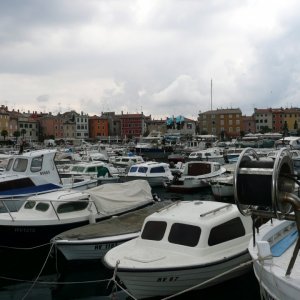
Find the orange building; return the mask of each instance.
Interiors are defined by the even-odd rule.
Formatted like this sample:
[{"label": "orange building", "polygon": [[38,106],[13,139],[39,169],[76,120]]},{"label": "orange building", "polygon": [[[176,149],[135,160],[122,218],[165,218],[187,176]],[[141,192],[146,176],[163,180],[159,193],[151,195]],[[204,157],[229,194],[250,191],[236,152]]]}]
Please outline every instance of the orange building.
[{"label": "orange building", "polygon": [[95,115],[89,118],[89,130],[90,138],[92,139],[96,139],[102,136],[107,137],[109,136],[109,128],[108,119],[103,117],[99,117]]}]

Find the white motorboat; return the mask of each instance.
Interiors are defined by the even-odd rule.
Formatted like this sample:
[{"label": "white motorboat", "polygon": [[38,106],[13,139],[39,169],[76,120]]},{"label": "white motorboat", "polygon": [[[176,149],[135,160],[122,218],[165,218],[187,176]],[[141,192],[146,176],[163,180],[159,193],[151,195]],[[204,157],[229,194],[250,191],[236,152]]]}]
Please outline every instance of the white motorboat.
[{"label": "white motorboat", "polygon": [[[138,238],[124,243],[110,250],[104,257],[104,263],[108,268],[115,269],[116,274],[126,287],[129,293],[138,299],[160,296],[171,295],[193,287],[202,288],[221,282],[239,275],[251,269],[251,265],[240,265],[251,260],[247,249],[252,231],[252,224],[251,217],[242,216],[235,205],[213,201],[193,201],[178,202],[172,206],[151,215],[145,219],[141,234]],[[223,276],[219,276],[222,272],[227,272]]]},{"label": "white motorboat", "polygon": [[98,184],[117,182],[119,181],[119,174],[122,171],[110,164],[106,163],[102,161],[92,161],[90,162],[85,162],[77,163],[72,165],[66,170],[59,172],[61,178],[81,178],[88,177],[92,178],[97,179]]},{"label": "white motorboat", "polygon": [[224,163],[223,149],[218,147],[214,147],[212,148],[208,148],[189,153],[188,160],[191,161],[196,161],[198,160],[203,161],[207,161],[218,162],[222,164]]},{"label": "white motorboat", "polygon": [[208,187],[210,180],[217,177],[226,172],[226,169],[221,164],[217,162],[207,161],[191,161],[185,163],[183,170],[181,173],[174,174],[173,180],[166,184],[165,183],[165,187],[170,191],[175,192],[182,192],[187,193],[196,191],[204,187]]},{"label": "white motorboat", "polygon": [[215,199],[218,200],[224,198],[233,198],[234,194],[233,183],[233,175],[235,168],[235,164],[230,163],[232,164],[223,165],[226,170],[226,172],[210,180],[209,183],[211,187],[212,193]]},{"label": "white motorboat", "polygon": [[102,259],[107,252],[114,247],[131,239],[138,237],[142,227],[145,218],[149,215],[171,204],[173,202],[165,200],[166,201],[159,201],[145,207],[96,223],[78,227],[61,233],[53,238],[52,242],[68,261],[77,260],[89,260]]},{"label": "white motorboat", "polygon": [[124,155],[120,156],[114,156],[110,158],[110,161],[113,165],[117,167],[121,167],[125,168],[129,167],[134,164],[143,163],[144,161],[143,157],[138,155]]},{"label": "white motorboat", "polygon": [[110,183],[98,186],[84,191],[68,190],[61,190],[28,197],[18,211],[10,212],[7,204],[15,201],[11,199],[6,201],[2,199],[0,202],[7,211],[0,214],[0,246],[31,247],[45,243],[49,243],[51,238],[60,233],[69,229],[84,225],[90,222],[97,222],[106,218],[124,213],[153,203],[154,199],[152,195],[151,188],[147,182],[143,180],[137,180],[132,182],[122,183]]},{"label": "white motorboat", "polygon": [[31,195],[37,193],[60,189],[61,188],[71,188],[86,189],[97,185],[97,180],[84,178],[74,180],[68,180],[63,183],[57,170],[54,158],[55,158],[56,150],[37,150],[35,151],[25,152],[21,154],[11,156],[8,161],[5,171],[0,176],[0,197],[7,196],[13,197]]},{"label": "white motorboat", "polygon": [[173,175],[170,169],[169,164],[162,162],[149,161],[147,162],[136,164],[131,166],[128,171],[123,178],[123,180],[128,181],[132,180],[141,179],[147,180],[152,187],[157,186],[164,186],[165,183],[169,183],[173,178]]},{"label": "white motorboat", "polygon": [[258,233],[255,236],[255,240],[251,239],[248,249],[253,261],[254,272],[261,287],[261,292],[264,298],[262,299],[274,299],[295,300],[299,299],[300,291],[300,264],[299,257],[296,258],[291,274],[286,273],[288,269],[298,237],[298,232],[296,222],[292,221],[274,219],[261,226]]}]

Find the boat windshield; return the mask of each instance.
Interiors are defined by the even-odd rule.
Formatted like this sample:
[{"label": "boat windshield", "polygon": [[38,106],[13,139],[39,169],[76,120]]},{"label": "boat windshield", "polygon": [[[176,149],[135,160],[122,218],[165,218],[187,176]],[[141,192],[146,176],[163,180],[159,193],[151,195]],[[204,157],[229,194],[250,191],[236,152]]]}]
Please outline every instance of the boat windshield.
[{"label": "boat windshield", "polygon": [[171,228],[168,240],[170,243],[177,244],[185,246],[194,247],[198,244],[200,238],[201,232],[201,228],[198,226],[187,224],[178,223],[174,223]]},{"label": "boat windshield", "polygon": [[167,223],[164,221],[148,221],[145,225],[143,230],[141,236],[142,239],[158,241],[162,240],[163,237],[165,233],[165,231],[167,227]]},{"label": "boat windshield", "polygon": [[146,173],[148,169],[147,167],[139,167],[138,170],[139,173]]},{"label": "boat windshield", "polygon": [[80,166],[73,166],[71,170],[71,172],[78,172],[83,173],[85,168],[86,167]]},{"label": "boat windshield", "polygon": [[138,168],[137,166],[133,166],[130,168],[130,172],[135,172],[139,169]]},{"label": "boat windshield", "polygon": [[160,167],[154,167],[150,169],[150,173],[165,173],[165,170],[163,166],[158,166]]},{"label": "boat windshield", "polygon": [[25,172],[27,168],[28,162],[28,160],[23,158],[16,158],[13,165],[13,170],[16,172]]},{"label": "boat windshield", "polygon": [[208,244],[209,246],[213,246],[222,243],[244,236],[246,232],[243,224],[240,218],[238,217],[233,219],[222,224],[216,226],[211,230],[210,235],[208,240]]},{"label": "boat windshield", "polygon": [[77,211],[85,210],[87,207],[89,203],[88,199],[85,199],[88,201],[72,201],[65,203],[59,205],[57,209],[57,213],[61,214],[62,213],[67,213]]}]

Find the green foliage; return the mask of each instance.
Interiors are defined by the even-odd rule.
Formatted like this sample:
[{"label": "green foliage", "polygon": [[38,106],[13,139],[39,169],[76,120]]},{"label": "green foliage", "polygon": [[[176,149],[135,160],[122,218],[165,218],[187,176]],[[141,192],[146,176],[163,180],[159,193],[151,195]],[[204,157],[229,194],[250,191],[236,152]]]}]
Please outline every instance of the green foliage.
[{"label": "green foliage", "polygon": [[5,141],[6,136],[8,135],[8,131],[5,129],[4,128],[1,132],[1,137],[2,135]]}]

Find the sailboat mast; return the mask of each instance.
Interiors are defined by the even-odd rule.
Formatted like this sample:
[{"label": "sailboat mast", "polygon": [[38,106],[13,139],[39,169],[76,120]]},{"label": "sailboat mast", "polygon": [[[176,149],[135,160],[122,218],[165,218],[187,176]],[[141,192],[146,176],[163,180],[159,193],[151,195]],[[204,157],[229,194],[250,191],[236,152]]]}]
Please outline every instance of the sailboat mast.
[{"label": "sailboat mast", "polygon": [[211,112],[212,110],[212,78],[211,80]]},{"label": "sailboat mast", "polygon": [[211,137],[213,133],[213,126],[212,111],[212,78],[211,81]]}]

